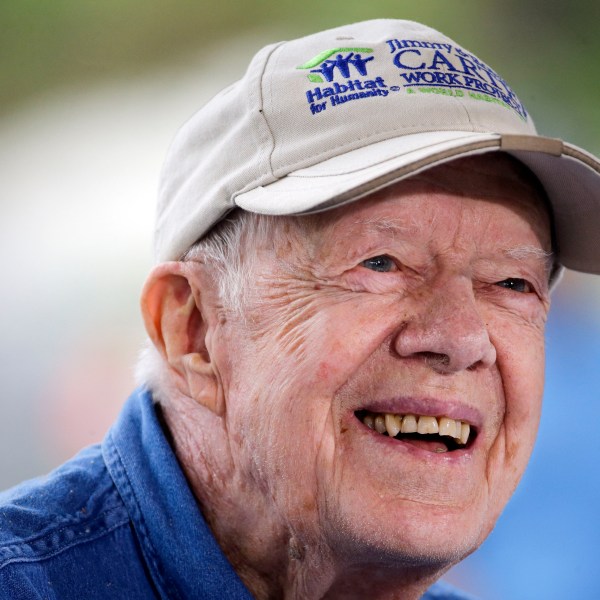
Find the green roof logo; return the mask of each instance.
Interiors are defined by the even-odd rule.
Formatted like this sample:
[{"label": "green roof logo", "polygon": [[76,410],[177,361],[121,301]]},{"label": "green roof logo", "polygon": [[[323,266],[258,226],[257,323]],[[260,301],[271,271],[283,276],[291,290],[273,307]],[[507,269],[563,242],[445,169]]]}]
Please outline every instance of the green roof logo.
[{"label": "green roof logo", "polygon": [[[316,83],[320,83],[324,81],[330,82],[334,80],[336,70],[345,79],[352,77],[350,67],[352,66],[360,76],[367,76],[367,63],[375,58],[373,56],[364,59],[362,54],[374,52],[371,48],[355,48],[341,47],[323,51],[297,68],[303,70],[310,69],[308,76],[309,81]],[[332,59],[333,55],[337,55]]]}]

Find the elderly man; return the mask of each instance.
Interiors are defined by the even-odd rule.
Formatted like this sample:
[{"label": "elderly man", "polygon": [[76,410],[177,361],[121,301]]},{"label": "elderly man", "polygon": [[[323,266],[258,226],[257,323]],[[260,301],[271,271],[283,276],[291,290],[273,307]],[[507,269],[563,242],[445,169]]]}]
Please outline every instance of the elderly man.
[{"label": "elderly man", "polygon": [[593,241],[600,207],[600,162],[572,145],[539,136],[518,97],[494,70],[442,34],[414,22],[379,20],[347,26],[265,48],[254,57],[244,78],[217,96],[180,130],[163,172],[156,231],[157,264],[144,286],[142,308],[151,343],[140,368],[143,382],[100,447],[90,448],[43,480],[27,483],[4,495],[0,509],[0,590],[2,598],[463,598],[462,594],[436,580],[484,541],[518,483],[532,450],[540,414],[544,372],[544,328],[550,304],[549,293],[564,267],[600,273],[600,252]]}]

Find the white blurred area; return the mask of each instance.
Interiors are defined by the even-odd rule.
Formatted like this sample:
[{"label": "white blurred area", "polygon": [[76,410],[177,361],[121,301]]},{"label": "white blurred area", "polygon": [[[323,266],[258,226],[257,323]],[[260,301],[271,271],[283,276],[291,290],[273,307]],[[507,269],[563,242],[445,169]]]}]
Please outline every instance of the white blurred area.
[{"label": "white blurred area", "polygon": [[241,75],[249,56],[268,40],[257,34],[190,56],[184,56],[168,66],[129,79],[98,83],[91,87],[65,89],[36,99],[0,120],[0,270],[2,277],[0,300],[0,378],[4,392],[0,398],[0,489],[49,470],[89,443],[100,441],[133,387],[134,366],[145,335],[138,307],[139,292],[152,262],[152,230],[158,176],[165,152],[178,127],[215,93]]}]

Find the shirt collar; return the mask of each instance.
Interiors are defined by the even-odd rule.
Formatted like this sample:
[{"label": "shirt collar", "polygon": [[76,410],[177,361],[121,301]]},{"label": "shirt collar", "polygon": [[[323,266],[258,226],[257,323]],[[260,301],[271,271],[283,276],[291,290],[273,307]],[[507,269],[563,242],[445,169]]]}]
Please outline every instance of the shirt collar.
[{"label": "shirt collar", "polygon": [[139,388],[127,401],[118,420],[107,435],[103,443],[103,455],[110,473],[128,510],[149,569],[156,586],[164,597],[183,600],[187,598],[251,600],[251,596],[224,555],[203,518],[183,473],[159,423],[150,392]]}]

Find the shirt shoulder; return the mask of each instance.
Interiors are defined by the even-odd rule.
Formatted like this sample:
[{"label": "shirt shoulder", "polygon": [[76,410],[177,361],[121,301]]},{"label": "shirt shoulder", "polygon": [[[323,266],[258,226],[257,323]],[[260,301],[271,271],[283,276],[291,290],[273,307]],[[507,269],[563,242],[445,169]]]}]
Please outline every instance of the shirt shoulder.
[{"label": "shirt shoulder", "polygon": [[47,533],[84,524],[88,525],[98,517],[116,512],[122,507],[105,467],[99,446],[92,446],[82,451],[72,459],[47,475],[23,483],[0,494],[0,567],[18,552],[16,546],[27,544],[39,550],[39,545],[34,542],[44,537]]},{"label": "shirt shoulder", "polygon": [[92,446],[46,476],[29,481],[0,494],[0,599],[85,599],[110,597],[109,588],[121,591],[134,588],[137,593],[131,594],[128,598],[150,598],[142,561],[135,560],[138,550],[127,511],[105,466],[100,446]]}]

